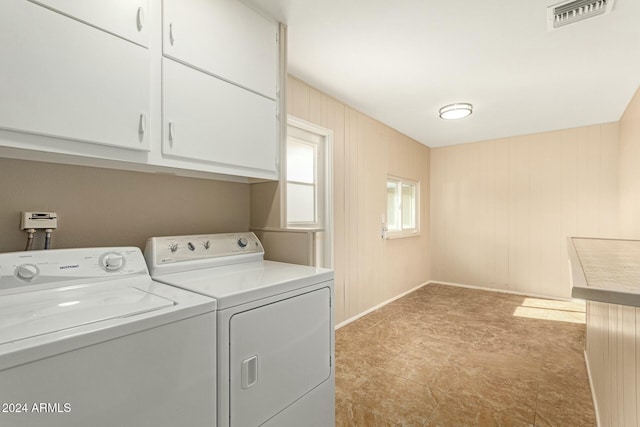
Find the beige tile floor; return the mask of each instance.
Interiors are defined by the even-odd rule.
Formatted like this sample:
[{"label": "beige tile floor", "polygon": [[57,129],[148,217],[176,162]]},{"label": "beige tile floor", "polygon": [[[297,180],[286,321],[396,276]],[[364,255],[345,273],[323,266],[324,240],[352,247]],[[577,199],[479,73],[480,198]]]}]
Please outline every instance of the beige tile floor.
[{"label": "beige tile floor", "polygon": [[424,287],[336,331],[336,426],[563,426],[595,426],[595,418],[583,353],[585,332],[584,317],[584,304],[553,301],[492,292],[432,284]]}]

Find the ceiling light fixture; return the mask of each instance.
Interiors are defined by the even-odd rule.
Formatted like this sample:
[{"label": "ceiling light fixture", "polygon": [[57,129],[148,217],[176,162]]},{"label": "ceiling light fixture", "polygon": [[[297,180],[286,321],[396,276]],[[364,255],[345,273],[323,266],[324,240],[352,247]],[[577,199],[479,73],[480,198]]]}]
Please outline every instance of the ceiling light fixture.
[{"label": "ceiling light fixture", "polygon": [[454,103],[440,108],[439,113],[440,118],[448,120],[452,120],[459,119],[466,117],[472,114],[473,106],[468,103]]}]

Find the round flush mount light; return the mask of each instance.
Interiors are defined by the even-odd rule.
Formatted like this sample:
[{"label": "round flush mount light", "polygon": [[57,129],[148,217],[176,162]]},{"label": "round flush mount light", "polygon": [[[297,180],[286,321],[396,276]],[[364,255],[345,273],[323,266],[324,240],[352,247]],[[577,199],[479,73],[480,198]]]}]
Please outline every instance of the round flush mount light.
[{"label": "round flush mount light", "polygon": [[466,117],[472,114],[473,106],[468,103],[454,103],[440,108],[439,113],[440,118],[448,120],[452,120],[459,119]]}]

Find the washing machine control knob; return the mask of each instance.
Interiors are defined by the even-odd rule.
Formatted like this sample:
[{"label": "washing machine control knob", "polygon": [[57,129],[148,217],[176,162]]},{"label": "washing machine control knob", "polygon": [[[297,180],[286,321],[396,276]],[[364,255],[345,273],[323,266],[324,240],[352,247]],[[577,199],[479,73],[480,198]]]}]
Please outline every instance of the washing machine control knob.
[{"label": "washing machine control knob", "polygon": [[237,243],[240,248],[244,248],[248,245],[248,241],[247,238],[243,237],[240,237],[237,241]]},{"label": "washing machine control knob", "polygon": [[124,256],[120,254],[116,253],[110,253],[105,255],[103,259],[103,265],[106,271],[117,271],[121,269],[124,265]]},{"label": "washing machine control knob", "polygon": [[23,264],[18,266],[15,273],[19,278],[26,280],[30,280],[34,278],[38,275],[39,271],[36,265],[32,264]]}]

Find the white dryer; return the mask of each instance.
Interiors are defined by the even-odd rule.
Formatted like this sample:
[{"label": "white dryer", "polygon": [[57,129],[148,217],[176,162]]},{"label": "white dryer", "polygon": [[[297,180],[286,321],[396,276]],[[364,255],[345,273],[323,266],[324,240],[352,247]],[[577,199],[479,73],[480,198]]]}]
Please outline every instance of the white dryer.
[{"label": "white dryer", "polygon": [[140,249],[129,247],[70,249],[21,252],[0,254],[0,412],[0,426],[24,427],[28,426],[67,427],[103,426],[215,426],[215,388],[210,385],[215,379],[215,300],[153,281],[149,275]]},{"label": "white dryer", "polygon": [[240,233],[163,237],[152,238],[147,243],[145,254],[152,277],[158,281],[215,298],[217,302],[217,358],[218,426],[296,426],[333,426],[335,422],[334,330],[332,305],[334,276],[332,270],[262,260],[265,252],[254,233]]}]

